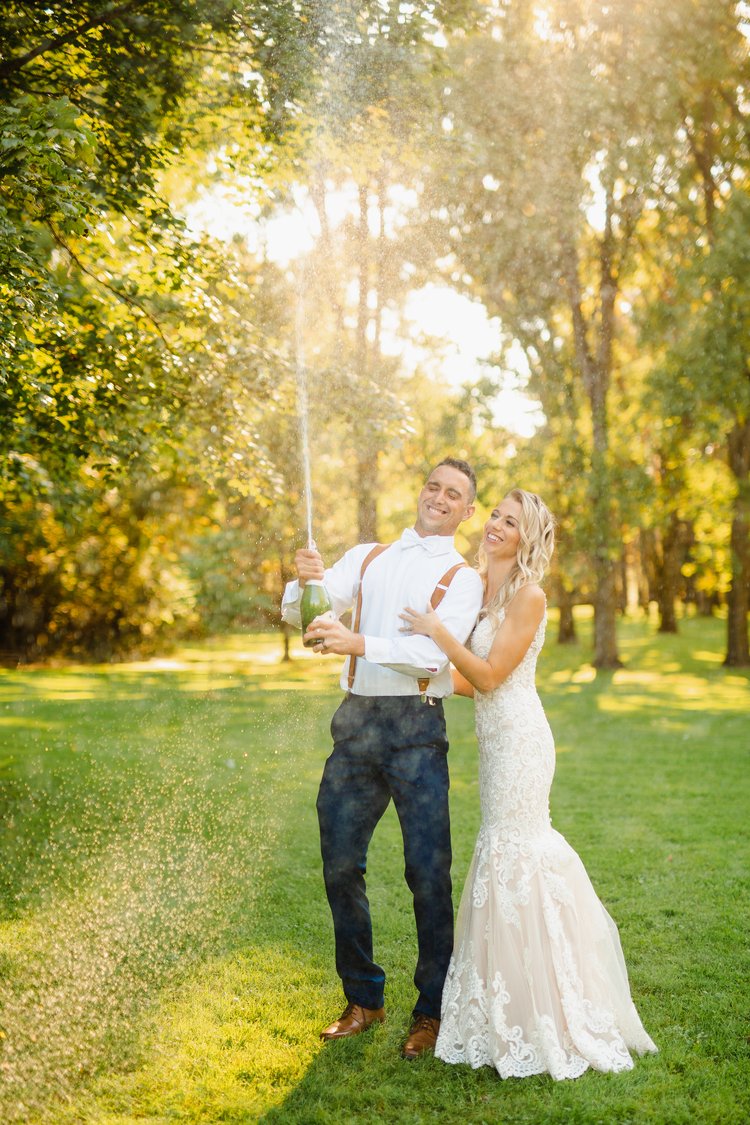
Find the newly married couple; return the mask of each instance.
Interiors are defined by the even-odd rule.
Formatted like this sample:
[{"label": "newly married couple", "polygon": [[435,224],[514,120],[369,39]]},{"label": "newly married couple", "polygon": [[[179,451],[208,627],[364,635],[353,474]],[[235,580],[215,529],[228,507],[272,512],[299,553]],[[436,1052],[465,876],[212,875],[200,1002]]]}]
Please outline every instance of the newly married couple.
[{"label": "newly married couple", "polygon": [[[575,1078],[588,1069],[619,1071],[633,1066],[630,1052],[656,1051],[633,1005],[617,929],[593,890],[580,859],[550,824],[548,798],[554,770],[554,743],[535,685],[535,664],[545,636],[546,604],[540,581],[553,553],[553,517],[538,496],[515,488],[497,505],[484,527],[478,572],[467,566],[453,544],[454,532],[474,512],[475,476],[467,462],[448,457],[434,468],[419,495],[415,525],[389,546],[365,544],[352,548],[328,571],[316,550],[297,551],[298,581],[287,585],[282,612],[286,620],[299,625],[300,586],[323,577],[337,617],[353,609],[352,630],[337,620],[316,619],[309,631],[319,652],[347,655],[340,684],[347,694],[332,719],[333,750],[326,763],[317,801],[325,882],[334,924],[337,968],[347,1003],[342,1015],[321,1033],[324,1041],[355,1035],[384,1019],[384,971],[373,959],[371,920],[364,879],[369,839],[392,798],[403,833],[406,879],[413,896],[419,954],[414,979],[418,997],[402,1054],[411,1060],[430,1050],[447,1062],[494,1066],[502,1077],[549,1073],[554,1079]],[[446,731],[442,700],[453,691],[475,697],[482,821],[458,916],[454,945]]]}]

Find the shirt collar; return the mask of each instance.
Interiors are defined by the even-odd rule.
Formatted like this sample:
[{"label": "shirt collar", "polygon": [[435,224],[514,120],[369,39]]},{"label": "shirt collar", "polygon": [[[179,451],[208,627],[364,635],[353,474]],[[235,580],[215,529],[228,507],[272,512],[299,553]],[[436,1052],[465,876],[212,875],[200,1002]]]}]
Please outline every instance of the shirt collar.
[{"label": "shirt collar", "polygon": [[403,551],[415,547],[420,547],[432,556],[436,556],[454,551],[454,537],[434,535],[424,537],[419,535],[412,527],[404,530],[399,542]]}]

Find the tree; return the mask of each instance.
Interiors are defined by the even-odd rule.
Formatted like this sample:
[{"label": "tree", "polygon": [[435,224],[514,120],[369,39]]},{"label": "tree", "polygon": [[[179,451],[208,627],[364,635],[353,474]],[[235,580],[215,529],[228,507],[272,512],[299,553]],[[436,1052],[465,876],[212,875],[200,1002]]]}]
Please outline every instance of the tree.
[{"label": "tree", "polygon": [[[474,34],[456,38],[451,48],[451,78],[444,86],[441,137],[436,137],[424,204],[431,214],[436,251],[458,283],[469,287],[502,321],[508,341],[521,343],[533,371],[543,366],[551,383],[562,380],[566,367],[573,375],[586,411],[578,436],[584,443],[591,537],[589,549],[595,571],[595,665],[614,668],[619,663],[615,630],[621,562],[622,500],[616,484],[632,471],[619,456],[620,443],[613,405],[638,396],[641,385],[627,386],[634,284],[642,265],[643,233],[650,231],[661,196],[654,186],[674,172],[673,154],[686,120],[682,99],[703,97],[693,66],[706,42],[706,24],[721,31],[722,54],[746,57],[746,43],[738,31],[735,5],[722,4],[705,20],[692,2],[680,7],[619,2],[604,5],[583,0],[565,0],[539,7],[508,2],[488,5],[486,18]],[[745,127],[736,68],[724,84],[725,116],[733,117],[738,135]],[[717,355],[727,355],[725,330]],[[716,117],[708,113],[706,127],[710,134]]]},{"label": "tree", "polygon": [[249,287],[229,255],[192,236],[162,196],[163,174],[189,136],[200,138],[196,100],[200,93],[206,118],[243,103],[242,125],[263,160],[270,161],[279,120],[260,130],[281,95],[286,105],[302,80],[302,68],[247,85],[253,50],[280,18],[279,6],[134,0],[128,4],[65,3],[46,8],[6,4],[0,22],[6,54],[0,62],[0,125],[4,176],[0,184],[2,248],[0,375],[0,506],[4,518],[0,549],[0,645],[31,656],[59,644],[103,654],[143,641],[179,614],[190,620],[194,601],[190,582],[180,568],[181,535],[208,506],[195,486],[233,477],[227,470],[237,456],[247,464],[246,478],[233,486],[240,494],[273,472],[260,447],[252,448],[253,408],[274,383],[268,372],[277,362],[244,309],[242,324],[238,310]]},{"label": "tree", "polygon": [[688,418],[704,447],[721,448],[736,484],[731,531],[732,580],[728,600],[727,665],[750,664],[747,620],[750,592],[750,284],[750,202],[750,116],[747,112],[747,80],[748,40],[739,32],[737,6],[724,0],[708,9],[686,0],[680,13],[686,22],[671,26],[683,66],[674,75],[680,118],[660,176],[661,272],[647,338],[658,334],[666,344],[664,358],[654,372],[654,386],[665,414],[672,419]]},{"label": "tree", "polygon": [[[540,25],[534,8],[504,3],[492,16],[492,34],[483,31],[455,45],[452,61],[455,78],[445,90],[445,136],[439,166],[433,173],[436,220],[444,214],[454,256],[489,309],[501,318],[508,337],[519,341],[536,367],[546,355],[560,369],[554,353],[564,351],[586,402],[590,431],[586,457],[592,540],[590,550],[595,570],[595,664],[600,667],[616,667],[616,578],[619,547],[612,482],[610,391],[617,366],[618,300],[633,252],[633,238],[657,152],[643,144],[651,128],[647,96],[650,57],[641,57],[644,45],[636,33],[641,5],[559,3],[547,6],[546,22]],[[477,89],[492,90],[492,100],[475,98]]]}]

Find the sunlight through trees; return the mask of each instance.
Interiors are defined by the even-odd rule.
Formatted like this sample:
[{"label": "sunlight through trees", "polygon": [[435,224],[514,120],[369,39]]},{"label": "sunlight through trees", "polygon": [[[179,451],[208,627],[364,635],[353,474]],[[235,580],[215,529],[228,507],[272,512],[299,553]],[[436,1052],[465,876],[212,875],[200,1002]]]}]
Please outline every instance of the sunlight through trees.
[{"label": "sunlight through trees", "polygon": [[[549,595],[560,608],[560,640],[572,639],[575,603],[595,606],[594,664],[618,666],[618,616],[657,604],[661,631],[676,631],[685,606],[727,615],[727,663],[747,665],[750,574],[750,109],[747,5],[729,1],[466,0],[277,0],[88,0],[31,6],[9,0],[0,14],[0,650],[10,663],[60,653],[101,658],[151,651],[174,637],[272,622],[294,550],[305,537],[294,368],[302,343],[310,388],[316,537],[328,558],[350,542],[398,535],[424,469],[446,453],[469,457],[478,466],[480,510],[518,482],[542,492],[560,519],[560,547]],[[446,345],[425,328],[417,342],[408,311],[413,294],[442,286],[477,301],[500,323],[500,346],[480,364],[467,356],[464,386],[440,374]],[[535,433],[523,437],[497,403],[518,383],[541,409]],[[286,255],[273,254],[272,231],[286,230]],[[479,520],[459,545],[472,558]]]}]

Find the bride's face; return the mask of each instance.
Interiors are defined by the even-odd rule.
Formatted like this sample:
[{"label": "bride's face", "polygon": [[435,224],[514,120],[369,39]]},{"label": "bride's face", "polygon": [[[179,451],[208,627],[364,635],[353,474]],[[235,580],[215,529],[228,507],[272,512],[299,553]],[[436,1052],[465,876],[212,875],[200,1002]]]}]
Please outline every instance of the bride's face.
[{"label": "bride's face", "polygon": [[521,503],[507,496],[492,512],[484,527],[483,544],[488,560],[497,559],[515,558],[520,540],[520,521],[522,510]]}]

